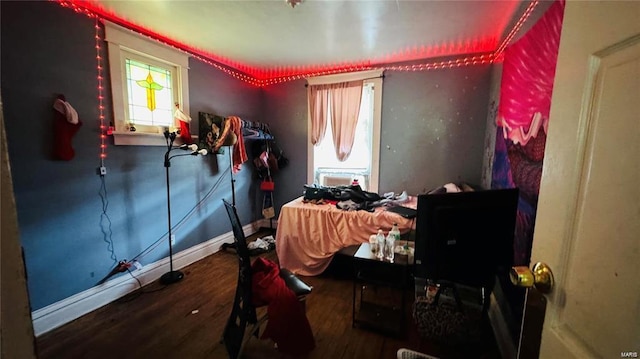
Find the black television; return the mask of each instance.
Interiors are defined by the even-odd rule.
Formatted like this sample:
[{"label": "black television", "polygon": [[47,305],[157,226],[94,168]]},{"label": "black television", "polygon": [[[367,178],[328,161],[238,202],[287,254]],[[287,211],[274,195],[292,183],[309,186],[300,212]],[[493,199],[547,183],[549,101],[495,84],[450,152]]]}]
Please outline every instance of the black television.
[{"label": "black television", "polygon": [[514,235],[519,192],[517,188],[435,194],[423,194],[418,196],[415,236],[415,276],[438,282],[446,281],[469,286],[485,288],[491,290],[495,281],[495,276],[509,271],[513,262],[513,251]]}]

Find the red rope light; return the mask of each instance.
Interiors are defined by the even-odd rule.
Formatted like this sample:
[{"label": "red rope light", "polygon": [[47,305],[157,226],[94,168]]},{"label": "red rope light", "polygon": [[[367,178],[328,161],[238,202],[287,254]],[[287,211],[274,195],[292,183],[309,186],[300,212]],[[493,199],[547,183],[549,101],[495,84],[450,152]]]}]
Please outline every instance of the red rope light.
[{"label": "red rope light", "polygon": [[515,35],[520,29],[529,17],[540,1],[534,0],[529,3],[529,4],[526,10],[521,16],[508,35],[494,52],[496,58],[500,57],[500,56],[506,47]]},{"label": "red rope light", "polygon": [[104,91],[103,64],[101,51],[101,47],[102,38],[100,33],[101,29],[99,21],[99,18],[95,17],[95,41],[97,69],[98,99],[100,139],[100,161],[101,167],[104,167],[104,159],[107,157],[106,152],[106,133],[107,129],[105,125],[104,106]]},{"label": "red rope light", "polygon": [[440,69],[445,69],[493,63],[494,59],[494,53],[460,58],[453,60],[444,61],[422,64],[418,64],[395,66],[394,65],[381,67],[386,70],[399,71],[420,71]]},{"label": "red rope light", "polygon": [[[219,70],[237,79],[257,87],[261,87],[311,77],[341,73],[377,69],[382,69],[392,71],[425,71],[493,63],[499,61],[505,48],[524,24],[538,4],[539,0],[533,0],[521,16],[508,35],[496,50],[488,54],[461,57],[453,60],[431,62],[408,65],[383,65],[373,66],[370,61],[364,61],[360,63],[347,63],[322,66],[289,67],[273,69],[260,69],[237,63],[216,55],[209,54],[184,44],[176,42],[159,34],[121,19],[90,3],[73,0],[52,0],[64,7],[70,8],[77,12],[100,21],[107,20],[117,23],[136,32],[148,38],[186,53],[198,60]],[[101,124],[101,136],[104,135],[104,122],[102,99],[102,64],[99,52],[99,29],[96,29],[96,41],[99,76],[98,74]],[[107,157],[103,151],[100,158]],[[242,67],[243,71],[235,70]],[[101,141],[101,146],[105,144]]]}]

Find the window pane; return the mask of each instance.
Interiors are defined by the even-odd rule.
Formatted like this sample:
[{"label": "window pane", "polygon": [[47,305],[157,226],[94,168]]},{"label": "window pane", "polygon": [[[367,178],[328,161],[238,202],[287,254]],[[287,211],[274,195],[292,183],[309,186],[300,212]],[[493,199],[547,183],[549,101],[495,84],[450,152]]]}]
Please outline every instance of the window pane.
[{"label": "window pane", "polygon": [[130,118],[136,118],[135,124],[144,125],[153,125],[151,111],[146,107],[146,103],[144,106],[139,106],[131,104],[130,107]]},{"label": "window pane", "polygon": [[129,79],[145,79],[149,71],[148,72],[148,67],[141,63],[131,60],[128,59],[127,61],[129,65],[130,71]]},{"label": "window pane", "polygon": [[[139,86],[134,82],[129,84],[130,88],[129,94],[130,93],[129,99],[130,103],[144,106],[146,107],[147,96],[146,89],[143,88]],[[132,82],[131,80],[127,82]]]},{"label": "window pane", "polygon": [[156,109],[153,113],[153,119],[154,125],[159,126],[170,126],[172,123],[173,119],[173,115],[171,111],[169,110],[160,110]]},{"label": "window pane", "polygon": [[156,111],[161,110],[165,110],[163,111],[169,110],[174,107],[171,104],[171,93],[168,91],[158,91],[156,94]]},{"label": "window pane", "polygon": [[129,122],[135,124],[153,126],[169,126],[173,124],[172,112],[173,106],[173,96],[172,75],[171,70],[132,59],[126,59],[125,65],[129,107]]}]

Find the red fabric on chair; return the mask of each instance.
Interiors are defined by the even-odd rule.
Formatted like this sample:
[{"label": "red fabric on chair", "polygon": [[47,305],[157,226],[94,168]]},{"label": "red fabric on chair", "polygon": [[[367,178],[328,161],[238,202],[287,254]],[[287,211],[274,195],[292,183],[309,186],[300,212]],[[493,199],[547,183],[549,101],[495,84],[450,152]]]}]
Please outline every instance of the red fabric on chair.
[{"label": "red fabric on chair", "polygon": [[284,281],[280,276],[280,269],[275,262],[259,257],[252,263],[252,281],[253,303],[256,306],[268,305],[267,309],[269,318],[262,339],[270,338],[278,345],[278,349],[284,353],[297,356],[306,354],[315,348],[315,341],[302,304],[295,295],[286,285]]}]

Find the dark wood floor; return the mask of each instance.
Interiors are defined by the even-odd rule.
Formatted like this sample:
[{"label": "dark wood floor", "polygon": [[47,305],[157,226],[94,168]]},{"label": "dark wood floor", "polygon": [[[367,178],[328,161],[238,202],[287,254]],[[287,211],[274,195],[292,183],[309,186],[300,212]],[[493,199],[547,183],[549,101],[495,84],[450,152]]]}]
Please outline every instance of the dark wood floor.
[{"label": "dark wood floor", "polygon": [[[220,340],[224,324],[230,312],[237,276],[237,258],[234,251],[229,249],[214,254],[183,269],[185,277],[181,282],[165,287],[155,282],[131,294],[37,338],[36,342],[39,359],[60,358],[122,359],[171,358],[226,358],[227,354]],[[387,358],[395,358],[397,350],[403,347],[427,353],[442,358],[499,358],[490,330],[486,330],[486,339],[480,347],[471,348],[467,347],[448,348],[421,340],[410,317],[410,305],[407,310],[407,334],[401,339],[389,337],[352,326],[352,282],[346,275],[336,275],[343,267],[337,262],[325,275],[302,278],[313,287],[313,292],[307,299],[307,314],[316,342],[316,347],[307,358]],[[244,351],[244,358],[285,358],[273,346],[271,341],[252,338]],[[277,262],[274,251],[262,255]],[[256,234],[262,236],[268,233],[263,232]]]}]

